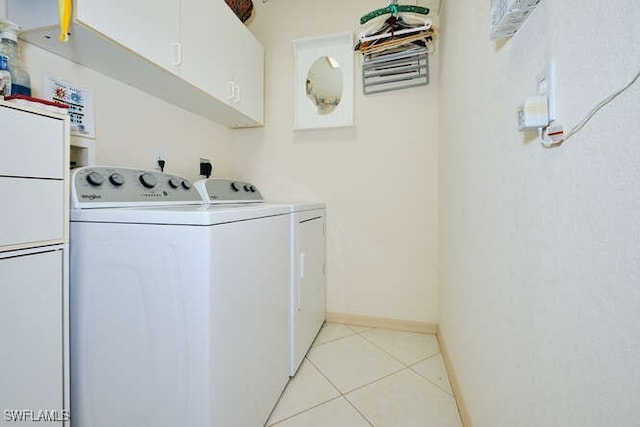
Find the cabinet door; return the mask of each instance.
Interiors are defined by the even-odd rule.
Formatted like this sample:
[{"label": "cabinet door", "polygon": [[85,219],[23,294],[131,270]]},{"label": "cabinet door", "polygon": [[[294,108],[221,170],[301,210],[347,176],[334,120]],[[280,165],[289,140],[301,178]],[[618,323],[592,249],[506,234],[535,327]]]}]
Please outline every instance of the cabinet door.
[{"label": "cabinet door", "polygon": [[233,67],[233,79],[235,83],[237,92],[234,99],[235,103],[234,105],[237,110],[260,124],[264,123],[263,111],[264,87],[264,48],[248,29],[236,18],[232,25],[234,29],[233,34],[234,49],[231,56]]},{"label": "cabinet door", "polygon": [[301,363],[323,323],[326,315],[325,274],[325,248],[324,217],[323,213],[310,211],[295,214],[295,263],[292,296],[292,308],[293,345],[290,364],[290,375],[293,375]]},{"label": "cabinet door", "polygon": [[175,72],[176,49],[180,49],[177,44],[180,40],[180,0],[113,0],[109,1],[99,0],[76,0],[75,5],[76,19],[120,44],[156,64],[170,71]]},{"label": "cabinet door", "polygon": [[299,271],[298,280],[298,293],[297,310],[308,312],[311,318],[319,318],[324,319],[326,306],[325,287],[325,275],[324,271],[325,259],[324,217],[319,217],[304,221],[300,221],[297,225],[296,233],[298,241]]},{"label": "cabinet door", "polygon": [[182,0],[182,36],[183,56],[180,71],[181,77],[193,85],[228,105],[233,105],[233,86],[231,57],[232,51],[233,38],[230,34],[231,24],[237,19],[224,0]]},{"label": "cabinet door", "polygon": [[[0,259],[0,357],[0,400],[3,409],[34,410],[36,415],[39,410],[57,410],[60,418],[63,405],[63,309],[62,305],[63,259],[62,250]],[[38,425],[43,423],[29,421],[16,424],[25,425]],[[62,421],[44,423],[48,425],[61,426]]]}]

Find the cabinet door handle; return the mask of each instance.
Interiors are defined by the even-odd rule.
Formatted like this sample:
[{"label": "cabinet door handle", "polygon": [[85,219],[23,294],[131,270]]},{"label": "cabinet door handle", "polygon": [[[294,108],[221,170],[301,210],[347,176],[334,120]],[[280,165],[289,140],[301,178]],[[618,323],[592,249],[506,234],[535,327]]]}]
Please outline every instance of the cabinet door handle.
[{"label": "cabinet door handle", "polygon": [[235,94],[234,99],[233,99],[236,103],[240,101],[241,95],[240,90],[240,86],[234,84]]},{"label": "cabinet door handle", "polygon": [[235,83],[232,81],[227,81],[227,85],[229,86],[229,94],[227,98],[230,100],[235,100]]},{"label": "cabinet door handle", "polygon": [[175,43],[172,43],[173,53],[173,60],[172,64],[173,66],[177,66],[181,65],[182,61],[182,50],[181,43],[177,42],[173,42]]}]

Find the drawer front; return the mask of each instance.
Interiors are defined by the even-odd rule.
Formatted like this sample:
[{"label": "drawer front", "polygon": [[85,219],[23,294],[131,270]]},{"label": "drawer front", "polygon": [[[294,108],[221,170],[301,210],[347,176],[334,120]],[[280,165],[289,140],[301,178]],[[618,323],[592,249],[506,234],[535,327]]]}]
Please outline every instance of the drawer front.
[{"label": "drawer front", "polygon": [[63,179],[65,171],[64,157],[65,153],[64,124],[62,120],[17,110],[6,107],[0,107],[0,129],[8,130],[0,139],[0,176],[30,177]]},{"label": "drawer front", "polygon": [[61,242],[65,240],[65,225],[64,182],[60,180],[50,180],[0,177],[0,199],[2,203],[0,207],[0,251],[5,247],[22,245],[54,240]]}]

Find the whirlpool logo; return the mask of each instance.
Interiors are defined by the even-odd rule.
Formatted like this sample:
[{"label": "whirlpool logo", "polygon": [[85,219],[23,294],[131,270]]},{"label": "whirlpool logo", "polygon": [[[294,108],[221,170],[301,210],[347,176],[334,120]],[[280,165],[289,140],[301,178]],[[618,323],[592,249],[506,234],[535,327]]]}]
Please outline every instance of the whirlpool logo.
[{"label": "whirlpool logo", "polygon": [[101,199],[102,197],[101,195],[97,194],[84,194],[80,197],[84,200],[90,200]]}]

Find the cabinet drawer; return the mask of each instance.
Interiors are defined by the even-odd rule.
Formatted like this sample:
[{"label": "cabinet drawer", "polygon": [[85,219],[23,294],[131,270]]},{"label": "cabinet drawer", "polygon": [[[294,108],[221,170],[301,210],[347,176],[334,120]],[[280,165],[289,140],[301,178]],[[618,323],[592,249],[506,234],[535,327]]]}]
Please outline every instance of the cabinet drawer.
[{"label": "cabinet drawer", "polygon": [[14,176],[63,179],[65,171],[64,157],[65,153],[64,141],[64,120],[48,117],[33,113],[28,113],[3,106],[0,116],[0,129],[9,129],[8,133],[0,138],[0,176]]},{"label": "cabinet drawer", "polygon": [[0,177],[0,199],[2,203],[0,207],[0,250],[5,246],[14,246],[53,240],[62,242],[65,237],[65,204],[64,185],[63,181],[53,180]]}]

